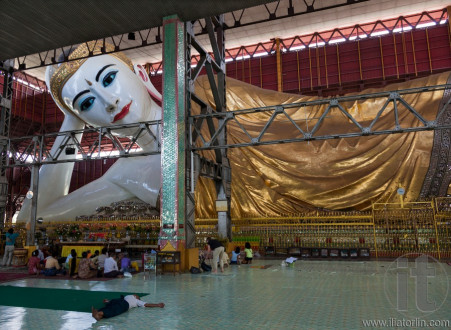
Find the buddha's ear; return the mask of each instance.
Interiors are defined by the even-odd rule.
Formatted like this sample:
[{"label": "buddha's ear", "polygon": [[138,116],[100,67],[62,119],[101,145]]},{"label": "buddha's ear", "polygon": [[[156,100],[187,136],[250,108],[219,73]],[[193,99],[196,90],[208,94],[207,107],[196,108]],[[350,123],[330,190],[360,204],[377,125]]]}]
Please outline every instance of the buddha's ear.
[{"label": "buddha's ear", "polygon": [[140,65],[134,65],[134,69],[135,73],[143,83],[151,97],[160,102],[162,101],[162,96],[157,90],[151,82],[149,77],[144,68]]}]

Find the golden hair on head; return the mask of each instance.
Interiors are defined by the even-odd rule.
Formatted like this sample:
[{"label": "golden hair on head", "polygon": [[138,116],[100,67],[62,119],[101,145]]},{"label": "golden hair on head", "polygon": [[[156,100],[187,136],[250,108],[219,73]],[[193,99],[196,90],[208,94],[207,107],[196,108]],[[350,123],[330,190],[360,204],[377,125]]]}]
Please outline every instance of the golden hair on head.
[{"label": "golden hair on head", "polygon": [[[55,100],[61,108],[63,108],[72,111],[64,102],[62,98],[62,89],[65,84],[74,74],[89,57],[87,56],[100,55],[106,52],[107,54],[115,57],[123,62],[133,71],[134,71],[132,62],[121,52],[114,52],[114,46],[110,44],[92,41],[79,45],[68,57],[68,62],[64,63],[55,71],[50,80],[50,90]],[[103,45],[106,49],[102,52]]]}]

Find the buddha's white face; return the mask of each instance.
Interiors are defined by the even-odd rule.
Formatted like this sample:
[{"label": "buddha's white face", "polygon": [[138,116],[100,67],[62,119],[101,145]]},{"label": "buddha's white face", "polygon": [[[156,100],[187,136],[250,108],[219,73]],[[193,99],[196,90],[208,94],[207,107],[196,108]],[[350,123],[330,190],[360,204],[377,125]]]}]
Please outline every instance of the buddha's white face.
[{"label": "buddha's white face", "polygon": [[147,91],[141,81],[129,67],[121,61],[113,56],[107,55],[103,55],[87,59],[73,76],[67,81],[62,90],[62,96],[65,103],[83,120],[90,125],[95,127],[134,123],[153,120],[153,116],[151,112],[152,105],[152,101]]}]

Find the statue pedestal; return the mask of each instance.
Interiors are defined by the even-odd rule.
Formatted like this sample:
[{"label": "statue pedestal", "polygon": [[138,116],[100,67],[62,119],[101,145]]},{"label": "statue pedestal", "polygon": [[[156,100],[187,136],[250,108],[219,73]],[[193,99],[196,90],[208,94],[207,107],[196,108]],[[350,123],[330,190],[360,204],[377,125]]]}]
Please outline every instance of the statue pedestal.
[{"label": "statue pedestal", "polygon": [[28,260],[28,249],[24,248],[15,248],[13,254],[12,265],[15,267],[22,267],[26,265]]}]

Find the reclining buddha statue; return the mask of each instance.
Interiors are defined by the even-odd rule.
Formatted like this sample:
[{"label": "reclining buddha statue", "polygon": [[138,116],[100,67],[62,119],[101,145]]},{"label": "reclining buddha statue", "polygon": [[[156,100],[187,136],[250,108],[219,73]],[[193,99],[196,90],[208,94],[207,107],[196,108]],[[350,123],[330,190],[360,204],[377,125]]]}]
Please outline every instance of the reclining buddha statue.
[{"label": "reclining buddha statue", "polygon": [[[270,216],[306,212],[317,209],[336,210],[368,210],[373,202],[397,201],[396,191],[401,185],[405,190],[404,200],[412,201],[432,195],[446,195],[451,179],[449,147],[449,130],[427,131],[357,137],[229,149],[228,154],[232,170],[232,187],[231,216],[235,218],[253,216]],[[97,55],[101,48],[89,42],[78,47],[69,57],[72,61],[46,71],[46,82],[54,100],[65,116],[60,131],[83,129],[86,125],[97,127],[134,123],[161,119],[162,109],[153,99],[162,100],[160,95],[141,66],[134,65],[121,52],[80,59],[91,48]],[[160,155],[121,158],[101,177],[68,194],[74,163],[50,164],[44,165],[40,168],[37,216],[47,221],[58,220],[72,220],[81,215],[94,214],[96,208],[125,200],[138,200],[158,208],[161,173],[161,159]],[[317,98],[265,90],[227,77],[227,111],[313,100]],[[432,121],[451,95],[449,90],[407,95],[406,100],[425,118]],[[196,185],[196,218],[216,217],[215,205],[216,193],[213,181],[200,177]],[[349,113],[358,120],[372,122],[385,100],[366,99],[349,102],[344,105]],[[406,88],[445,84],[451,80],[448,72],[389,86],[379,90],[397,90]],[[306,108],[294,108],[286,110],[294,121],[300,125],[310,125],[324,112],[325,106],[313,106]],[[259,132],[268,120],[269,114],[261,112],[247,115],[241,123],[248,132]],[[335,128],[349,126],[349,119],[342,114],[331,112],[321,128],[322,133],[333,133]],[[286,117],[274,121],[268,134],[273,138],[284,139],[293,127]],[[213,98],[206,76],[196,79],[196,94],[214,108]],[[145,151],[156,150],[155,133],[141,135],[136,143]],[[232,123],[227,128],[228,142],[238,143],[245,139],[244,132]],[[393,128],[393,114],[388,107],[378,120],[379,128]],[[406,109],[399,108],[399,123],[404,126],[414,124],[417,119]],[[30,216],[31,201],[25,200],[17,221],[27,221]],[[113,133],[120,137],[130,137],[133,133],[122,129]],[[448,108],[442,117],[444,121],[451,121],[451,110],[448,102]],[[63,138],[57,138],[51,152],[56,152]],[[203,152],[204,157],[210,157],[210,152]],[[378,90],[367,90],[361,93],[374,92]],[[61,155],[69,159],[74,155]]]}]

